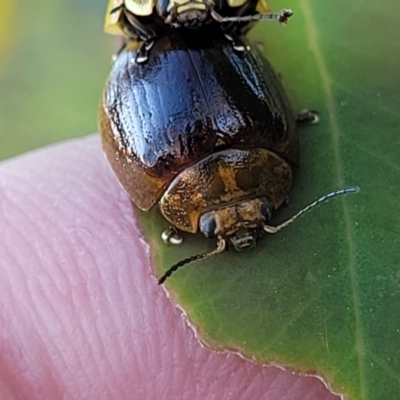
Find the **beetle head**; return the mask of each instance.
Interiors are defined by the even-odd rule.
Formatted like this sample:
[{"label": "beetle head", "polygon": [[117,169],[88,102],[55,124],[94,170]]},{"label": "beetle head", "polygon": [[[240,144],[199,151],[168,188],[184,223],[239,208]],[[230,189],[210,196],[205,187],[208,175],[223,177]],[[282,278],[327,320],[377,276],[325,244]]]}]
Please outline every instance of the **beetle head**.
[{"label": "beetle head", "polygon": [[217,247],[211,252],[199,254],[180,261],[167,270],[157,283],[161,284],[175,271],[179,268],[194,261],[204,259],[224,251],[226,247],[226,241],[229,240],[230,244],[237,250],[241,250],[255,245],[263,230],[268,233],[276,233],[293,222],[305,213],[322,203],[336,196],[354,193],[358,193],[359,187],[349,187],[347,188],[334,191],[321,197],[302,209],[292,217],[284,222],[277,226],[272,226],[265,224],[271,218],[271,208],[266,200],[260,199],[249,200],[244,202],[219,209],[203,214],[200,220],[200,229],[206,237],[218,237]]},{"label": "beetle head", "polygon": [[266,199],[252,199],[225,207],[207,212],[200,217],[199,228],[202,233],[208,238],[217,237],[222,237],[238,251],[255,246],[259,238],[265,224],[271,217],[273,210]]},{"label": "beetle head", "polygon": [[187,0],[170,0],[167,10],[167,14],[164,18],[165,23],[176,27],[180,27],[191,28],[196,29],[203,25],[204,21],[208,18],[209,14],[209,9],[210,2]]}]

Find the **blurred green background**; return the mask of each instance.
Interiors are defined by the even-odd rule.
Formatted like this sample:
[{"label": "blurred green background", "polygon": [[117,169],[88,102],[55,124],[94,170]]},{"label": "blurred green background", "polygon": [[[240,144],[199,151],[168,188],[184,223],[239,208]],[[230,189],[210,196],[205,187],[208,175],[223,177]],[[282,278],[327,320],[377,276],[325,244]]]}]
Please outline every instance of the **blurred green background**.
[{"label": "blurred green background", "polygon": [[114,47],[115,38],[103,33],[103,20],[108,0],[38,0],[33,2],[26,0],[0,0],[0,159],[7,158],[31,149],[68,138],[85,135],[97,131],[97,109],[102,88],[111,65],[111,57]]}]

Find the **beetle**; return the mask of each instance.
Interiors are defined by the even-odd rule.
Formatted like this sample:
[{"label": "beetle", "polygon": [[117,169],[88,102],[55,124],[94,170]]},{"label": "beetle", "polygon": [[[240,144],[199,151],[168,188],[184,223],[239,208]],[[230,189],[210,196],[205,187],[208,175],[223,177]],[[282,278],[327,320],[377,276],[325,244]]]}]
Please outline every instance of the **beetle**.
[{"label": "beetle", "polygon": [[104,29],[107,33],[126,36],[129,40],[142,41],[142,45],[136,56],[139,63],[147,60],[148,54],[156,38],[165,25],[197,29],[204,26],[215,23],[219,24],[226,36],[238,52],[246,50],[239,38],[249,27],[249,23],[262,19],[275,19],[284,24],[292,14],[292,10],[284,9],[276,14],[271,13],[265,0],[219,0],[215,1],[209,0],[109,0],[106,15]]},{"label": "beetle", "polygon": [[[267,225],[273,213],[286,201],[292,182],[293,168],[299,161],[299,139],[296,129],[296,120],[280,82],[267,60],[255,48],[250,52],[238,53],[225,41],[222,34],[201,36],[173,29],[157,41],[147,63],[143,64],[135,62],[136,51],[128,47],[116,60],[103,93],[100,110],[100,128],[104,150],[111,166],[120,182],[138,208],[146,212],[158,203],[161,212],[172,227],[163,233],[162,237],[165,242],[176,244],[181,242],[181,232],[196,233],[200,231],[208,238],[217,238],[217,247],[213,251],[188,258],[174,265],[159,279],[160,284],[176,269],[192,261],[205,258],[231,247],[241,250],[255,245],[263,232],[273,233],[289,223],[310,208],[332,196],[326,196],[305,209],[281,226],[275,227]],[[312,113],[301,114],[300,121],[311,121],[314,117]]]}]

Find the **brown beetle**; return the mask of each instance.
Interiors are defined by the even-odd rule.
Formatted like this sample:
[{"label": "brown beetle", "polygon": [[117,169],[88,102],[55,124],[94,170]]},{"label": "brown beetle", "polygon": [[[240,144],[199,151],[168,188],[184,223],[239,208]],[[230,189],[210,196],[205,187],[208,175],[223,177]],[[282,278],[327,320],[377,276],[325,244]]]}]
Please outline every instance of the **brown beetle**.
[{"label": "brown beetle", "polygon": [[[187,263],[223,251],[227,244],[239,250],[255,245],[263,231],[271,232],[278,229],[267,225],[273,211],[280,207],[287,197],[292,181],[292,166],[299,161],[299,141],[295,129],[296,119],[289,105],[282,87],[270,65],[256,50],[244,53],[236,53],[221,34],[202,36],[172,30],[157,41],[147,63],[136,63],[135,50],[127,49],[117,58],[105,89],[100,110],[100,128],[105,152],[114,171],[135,204],[146,212],[158,202],[162,214],[174,227],[163,234],[163,240],[179,244],[181,240],[178,230],[193,233],[199,230],[207,237],[216,237],[219,243],[214,251],[189,258],[176,264],[159,280],[160,284],[177,268]],[[313,115],[307,114],[305,119],[312,119]]]}]

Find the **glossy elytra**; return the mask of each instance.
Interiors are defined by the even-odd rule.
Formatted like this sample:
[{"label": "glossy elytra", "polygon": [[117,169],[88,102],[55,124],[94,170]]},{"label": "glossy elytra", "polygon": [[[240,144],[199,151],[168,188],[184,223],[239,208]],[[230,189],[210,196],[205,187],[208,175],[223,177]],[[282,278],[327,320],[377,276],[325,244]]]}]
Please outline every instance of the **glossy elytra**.
[{"label": "glossy elytra", "polygon": [[292,183],[292,167],[299,161],[299,142],[295,127],[296,120],[280,83],[268,62],[255,50],[244,53],[236,53],[222,35],[199,36],[174,29],[157,40],[147,63],[136,63],[136,52],[128,48],[121,53],[114,65],[103,95],[100,116],[100,127],[105,153],[115,173],[137,207],[146,212],[158,203],[162,214],[172,227],[162,235],[165,240],[175,244],[181,241],[180,231],[194,233],[199,231],[209,238],[216,238],[217,246],[213,252],[193,256],[176,264],[160,278],[160,284],[176,269],[189,262],[221,252],[228,246],[241,250],[254,245],[263,233],[281,229],[267,225],[272,213],[284,203]]},{"label": "glossy elytra", "polygon": [[251,22],[263,19],[274,19],[284,24],[292,14],[291,10],[284,9],[275,14],[271,13],[265,0],[139,0],[109,0],[106,15],[104,28],[107,33],[121,35],[129,39],[143,42],[136,56],[139,63],[147,60],[150,48],[154,45],[154,41],[160,34],[166,26],[182,27],[196,29],[206,26],[219,25],[236,50],[241,51],[246,50],[239,38],[248,28]]}]

